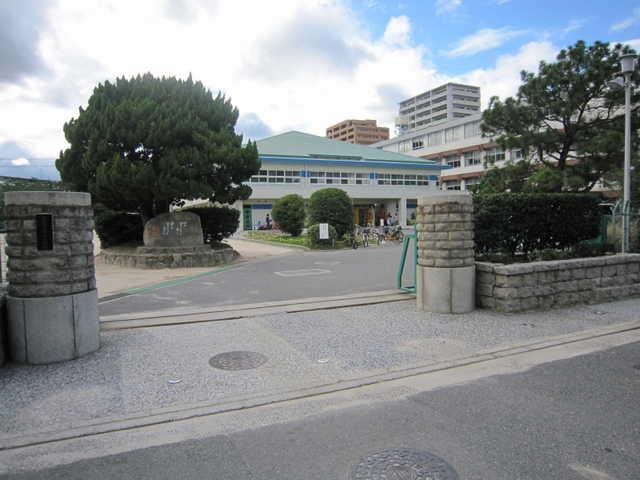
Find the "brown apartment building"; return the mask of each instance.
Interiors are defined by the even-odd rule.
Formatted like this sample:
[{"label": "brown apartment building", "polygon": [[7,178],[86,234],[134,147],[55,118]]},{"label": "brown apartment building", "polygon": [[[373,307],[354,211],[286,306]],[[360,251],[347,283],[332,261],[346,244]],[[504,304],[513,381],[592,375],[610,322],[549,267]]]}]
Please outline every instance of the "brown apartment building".
[{"label": "brown apartment building", "polygon": [[385,127],[377,127],[377,120],[364,120],[348,119],[331,126],[326,129],[326,137],[332,139],[343,141],[356,144],[367,145],[380,141],[389,139],[389,129]]}]

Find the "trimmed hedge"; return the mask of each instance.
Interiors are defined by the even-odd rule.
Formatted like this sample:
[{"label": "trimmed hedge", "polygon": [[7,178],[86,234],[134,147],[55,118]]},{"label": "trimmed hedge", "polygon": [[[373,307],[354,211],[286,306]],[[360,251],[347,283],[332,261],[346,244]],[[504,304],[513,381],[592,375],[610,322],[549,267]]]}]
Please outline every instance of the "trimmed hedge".
[{"label": "trimmed hedge", "polygon": [[485,195],[480,194],[474,195],[475,228],[475,252],[480,254],[495,253],[504,253],[513,255],[517,253],[528,254],[533,251],[548,249],[565,249],[576,245],[581,242],[598,236],[601,216],[598,197],[591,194],[562,193],[556,194],[521,193],[502,193]]},{"label": "trimmed hedge", "polygon": [[235,233],[239,224],[239,218],[240,212],[236,209],[225,206],[210,206],[206,207],[193,207],[180,210],[195,213],[200,217],[202,226],[204,239],[205,243],[219,242]]},{"label": "trimmed hedge", "polygon": [[94,209],[95,217],[95,224],[96,232],[100,240],[102,248],[107,248],[118,245],[125,244],[136,244],[141,245],[143,241],[143,236],[144,226],[142,218],[140,214],[114,211],[106,208],[100,205],[96,205]]},{"label": "trimmed hedge", "polygon": [[351,200],[345,191],[337,188],[324,188],[313,193],[310,198],[308,206],[310,223],[312,224],[327,223],[335,228],[339,237],[342,238],[342,236],[353,228],[353,216]]},{"label": "trimmed hedge", "polygon": [[296,237],[300,235],[304,227],[305,211],[304,198],[297,194],[289,194],[277,200],[274,205],[272,211],[272,217],[282,231]]},{"label": "trimmed hedge", "polygon": [[307,235],[310,247],[328,247],[333,246],[337,237],[337,232],[335,228],[331,225],[328,226],[329,234],[329,240],[322,239],[324,240],[319,239],[319,224],[314,224],[309,227],[307,231]]}]

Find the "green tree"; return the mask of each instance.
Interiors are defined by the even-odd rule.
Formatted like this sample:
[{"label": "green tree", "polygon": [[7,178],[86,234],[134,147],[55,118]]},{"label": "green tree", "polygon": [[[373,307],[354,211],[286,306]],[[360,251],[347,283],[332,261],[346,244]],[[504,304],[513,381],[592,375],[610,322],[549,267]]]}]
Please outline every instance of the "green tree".
[{"label": "green tree", "polygon": [[251,189],[242,183],[259,170],[260,163],[255,143],[242,144],[242,135],[235,134],[234,127],[238,118],[238,110],[220,93],[216,97],[199,82],[189,79],[159,78],[147,74],[130,79],[118,78],[115,83],[107,82],[96,86],[86,109],[80,108],[79,115],[64,125],[64,134],[71,147],[61,152],[56,164],[64,183],[74,189],[91,192],[94,202],[102,203],[111,210],[123,212],[138,212],[145,220],[169,210],[170,205],[180,205],[183,200],[203,198],[222,203],[229,203],[250,197]]},{"label": "green tree", "polygon": [[316,191],[311,195],[308,206],[309,212],[310,224],[328,223],[335,228],[339,237],[342,237],[346,232],[350,231],[353,225],[353,217],[351,201],[345,191],[335,188],[327,188]]},{"label": "green tree", "polygon": [[279,226],[282,231],[293,236],[299,236],[304,226],[305,214],[305,209],[304,200],[300,195],[294,194],[289,194],[276,201],[272,210],[272,215],[273,219]]},{"label": "green tree", "polygon": [[[619,60],[621,55],[633,51],[629,47],[618,44],[612,47],[608,43],[596,42],[589,47],[582,40],[560,52],[555,63],[541,62],[537,74],[522,71],[522,83],[516,96],[501,100],[494,96],[490,101],[489,108],[483,112],[482,129],[484,135],[495,138],[496,142],[505,149],[522,149],[526,161],[531,161],[534,171],[544,166],[547,170],[533,182],[542,182],[546,188],[553,187],[554,191],[588,191],[600,180],[609,181],[618,179],[613,173],[623,163],[624,129],[623,107],[625,92],[608,88],[606,83],[619,73]],[[633,100],[633,117],[638,120],[640,95],[635,94]],[[557,182],[558,175],[549,174],[551,170],[560,171],[563,181]],[[637,131],[634,129],[633,142],[637,142]]]}]

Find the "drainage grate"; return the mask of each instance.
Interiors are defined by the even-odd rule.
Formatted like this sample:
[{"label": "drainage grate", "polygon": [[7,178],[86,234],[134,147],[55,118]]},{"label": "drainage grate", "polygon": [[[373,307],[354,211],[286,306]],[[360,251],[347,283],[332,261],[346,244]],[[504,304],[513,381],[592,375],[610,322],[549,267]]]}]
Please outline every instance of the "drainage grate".
[{"label": "drainage grate", "polygon": [[460,480],[454,469],[442,459],[427,452],[399,448],[384,450],[370,454],[362,458],[352,471],[352,480]]},{"label": "drainage grate", "polygon": [[245,370],[257,368],[268,361],[267,357],[260,353],[249,351],[233,351],[231,352],[227,352],[216,355],[209,360],[209,364],[214,368],[226,370]]}]

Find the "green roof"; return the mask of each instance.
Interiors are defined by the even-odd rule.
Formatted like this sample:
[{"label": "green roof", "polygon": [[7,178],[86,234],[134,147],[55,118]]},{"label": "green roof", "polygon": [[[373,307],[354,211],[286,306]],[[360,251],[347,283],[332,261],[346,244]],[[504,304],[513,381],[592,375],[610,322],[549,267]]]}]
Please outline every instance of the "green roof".
[{"label": "green roof", "polygon": [[327,159],[364,160],[395,162],[406,162],[430,164],[438,163],[418,157],[414,157],[363,145],[354,144],[296,131],[291,131],[256,141],[259,154],[264,155],[300,157]]}]

